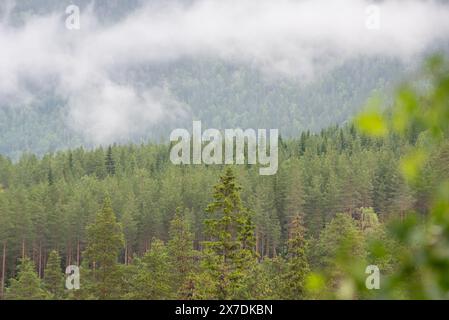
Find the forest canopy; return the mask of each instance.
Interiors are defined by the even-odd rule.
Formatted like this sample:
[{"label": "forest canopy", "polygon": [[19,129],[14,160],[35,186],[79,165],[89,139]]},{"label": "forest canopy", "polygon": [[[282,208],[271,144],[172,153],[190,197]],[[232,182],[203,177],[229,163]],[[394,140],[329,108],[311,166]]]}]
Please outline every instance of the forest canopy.
[{"label": "forest canopy", "polygon": [[[80,148],[46,154],[41,157],[25,153],[16,163],[0,155],[0,197],[1,293],[3,299],[221,299],[420,298],[447,298],[449,290],[449,260],[446,254],[449,246],[449,142],[447,138],[449,118],[449,64],[441,55],[430,58],[422,74],[427,86],[417,86],[415,82],[406,83],[398,89],[392,106],[384,111],[380,102],[372,103],[351,124],[330,127],[318,133],[302,132],[298,138],[279,138],[279,170],[275,176],[260,176],[256,165],[174,165],[169,161],[170,145],[153,143],[114,145],[89,150]],[[64,270],[67,265],[81,266],[80,290],[67,290],[64,286]],[[376,265],[381,273],[380,290],[368,290],[365,285],[366,266]]]}]

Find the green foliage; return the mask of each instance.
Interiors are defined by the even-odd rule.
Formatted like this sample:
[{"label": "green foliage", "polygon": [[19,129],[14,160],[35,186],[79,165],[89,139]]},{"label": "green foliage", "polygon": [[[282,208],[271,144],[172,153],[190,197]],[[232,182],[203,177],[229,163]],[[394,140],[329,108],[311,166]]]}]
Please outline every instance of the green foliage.
[{"label": "green foliage", "polygon": [[173,293],[171,286],[173,282],[172,278],[175,274],[171,272],[171,266],[167,248],[162,241],[155,239],[151,245],[151,249],[144,255],[142,259],[135,259],[133,268],[134,266],[135,273],[130,282],[131,291],[126,297],[130,299],[146,300],[151,299],[156,300],[173,298]]},{"label": "green foliage", "polygon": [[415,83],[404,84],[397,94],[391,117],[383,116],[384,122],[388,124],[388,131],[417,140],[423,139],[427,142],[415,146],[402,158],[400,166],[403,174],[408,183],[413,186],[418,186],[426,194],[433,193],[429,201],[429,215],[420,220],[412,214],[400,221],[394,221],[390,227],[392,234],[402,247],[397,265],[392,273],[386,277],[382,288],[378,294],[383,297],[394,298],[439,299],[448,299],[449,283],[448,277],[449,261],[447,253],[449,249],[449,203],[448,199],[449,191],[449,179],[439,167],[447,167],[448,163],[444,158],[432,168],[431,172],[441,172],[440,177],[430,184],[426,184],[427,177],[426,166],[435,153],[439,153],[447,138],[449,131],[449,62],[440,56],[430,58],[423,74],[429,85],[424,88],[417,87]]},{"label": "green foliage", "polygon": [[109,146],[106,154],[105,165],[107,174],[110,175],[115,175],[116,170],[115,165],[115,161],[113,157],[112,147],[110,146]]},{"label": "green foliage", "polygon": [[61,259],[57,251],[53,250],[49,255],[49,256],[44,273],[44,286],[48,292],[52,293],[52,298],[57,299],[62,299],[64,292],[64,275],[61,268]]},{"label": "green foliage", "polygon": [[305,286],[306,277],[309,271],[309,266],[306,253],[307,245],[304,235],[305,235],[305,230],[302,223],[302,215],[297,215],[291,220],[290,231],[290,237],[288,241],[287,261],[285,266],[285,270],[281,273],[281,298],[290,300],[295,299],[303,299],[306,293]]},{"label": "green foliage", "polygon": [[212,288],[211,297],[219,299],[229,299],[246,298],[247,293],[245,280],[251,272],[256,260],[256,256],[254,250],[254,228],[251,221],[251,214],[249,210],[242,205],[240,195],[240,188],[237,184],[233,171],[228,167],[225,172],[220,178],[220,182],[214,187],[213,202],[209,204],[206,210],[211,218],[205,220],[206,230],[206,235],[211,239],[204,242],[205,250],[204,263],[203,267],[208,275],[207,280],[213,283]]},{"label": "green foliage", "polygon": [[193,235],[190,231],[190,227],[186,217],[186,212],[184,212],[179,208],[178,208],[174,217],[170,224],[169,234],[170,238],[167,249],[171,267],[169,272],[173,273],[173,279],[174,291],[177,291],[179,298],[188,299],[190,294],[189,286],[191,286],[191,278],[193,274],[198,271],[195,265],[195,261],[198,257],[198,256],[193,247]]},{"label": "green foliage", "polygon": [[51,296],[45,289],[35,270],[35,267],[32,261],[27,258],[23,258],[18,269],[18,274],[16,279],[12,279],[9,287],[6,293],[6,299],[13,300],[42,300],[47,299]]},{"label": "green foliage", "polygon": [[[260,177],[255,166],[221,166],[173,166],[168,159],[170,149],[168,144],[116,145],[107,149],[85,150],[81,148],[48,154],[41,158],[26,153],[15,162],[0,156],[0,249],[5,251],[4,281],[8,298],[27,298],[31,295],[43,298],[95,299],[198,299],[411,298],[447,298],[448,198],[449,166],[447,64],[437,59],[429,64],[423,81],[401,86],[392,107],[383,112],[381,106],[374,112],[376,119],[373,123],[369,117],[341,127],[331,127],[318,133],[303,132],[298,139],[281,139],[280,144],[279,169],[276,176]],[[60,268],[71,264],[81,265],[81,290],[59,293]],[[381,273],[381,290],[366,290],[366,265],[377,265]],[[24,275],[14,273],[18,257],[33,256]],[[25,290],[27,284],[19,279],[26,276],[32,279],[32,289]],[[219,179],[212,195],[207,190]],[[61,261],[51,252],[54,248],[59,252]],[[363,122],[375,127],[364,131]]]},{"label": "green foliage", "polygon": [[87,238],[88,242],[87,247],[84,253],[86,259],[91,263],[94,270],[93,275],[95,283],[94,289],[97,297],[100,299],[115,298],[116,296],[117,285],[120,275],[117,266],[118,255],[123,246],[124,241],[121,225],[116,220],[115,215],[111,206],[110,199],[106,197],[103,204],[103,208],[97,215],[94,222],[87,227]]},{"label": "green foliage", "polygon": [[337,286],[339,281],[345,272],[344,267],[349,260],[364,260],[366,256],[364,237],[355,220],[349,215],[345,213],[338,213],[332,221],[328,223],[321,233],[316,249],[320,257],[321,265],[325,269],[331,280],[330,287]]},{"label": "green foliage", "polygon": [[387,129],[382,113],[378,106],[381,102],[376,99],[371,101],[370,102],[365,110],[359,114],[356,118],[356,122],[359,127],[363,133],[374,136],[378,136],[382,137],[386,135]]}]

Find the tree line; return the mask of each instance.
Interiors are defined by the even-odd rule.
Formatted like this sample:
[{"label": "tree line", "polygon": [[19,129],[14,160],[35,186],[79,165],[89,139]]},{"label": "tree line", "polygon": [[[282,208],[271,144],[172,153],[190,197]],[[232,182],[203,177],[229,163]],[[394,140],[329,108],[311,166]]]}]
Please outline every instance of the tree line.
[{"label": "tree line", "polygon": [[[345,127],[332,127],[315,134],[304,132],[296,139],[279,139],[279,170],[275,176],[258,176],[258,166],[172,165],[169,160],[170,144],[117,145],[89,150],[81,148],[48,154],[41,158],[27,153],[16,162],[0,156],[0,204],[1,294],[4,299],[240,299],[370,298],[379,294],[364,287],[365,266],[376,265],[388,280],[384,297],[444,297],[448,289],[447,282],[448,259],[444,254],[449,238],[447,231],[449,160],[447,105],[449,99],[447,63],[435,56],[426,66],[431,85],[423,91],[407,85],[398,90],[396,103],[387,113],[370,108]],[[64,290],[64,269],[68,264],[81,267],[81,290]]]},{"label": "tree line", "polygon": [[[225,168],[214,166],[174,166],[168,161],[169,145],[114,146],[88,151],[78,149],[45,156],[40,160],[33,155],[24,155],[16,164],[1,157],[0,236],[3,251],[2,292],[14,291],[17,280],[35,273],[35,281],[23,280],[30,285],[43,280],[43,287],[48,286],[48,274],[62,278],[63,266],[74,264],[82,267],[85,281],[104,268],[105,293],[97,293],[88,297],[171,298],[185,297],[224,298],[301,298],[306,274],[311,267],[319,269],[331,268],[338,246],[338,238],[347,236],[358,246],[351,249],[366,258],[365,238],[382,234],[383,224],[393,217],[404,215],[412,208],[426,215],[428,203],[425,190],[430,189],[436,175],[440,179],[447,175],[448,144],[435,152],[429,175],[423,183],[415,188],[410,188],[401,176],[397,164],[404,150],[415,143],[411,137],[369,138],[358,133],[354,126],[327,129],[319,134],[304,133],[296,140],[280,141],[280,170],[274,177],[259,176],[257,168],[249,165],[235,166],[219,178]],[[129,274],[117,276],[116,280],[135,276],[140,287],[151,282],[137,294],[122,288],[112,295],[109,277],[116,269]],[[252,271],[242,282],[254,286],[253,290],[237,287],[230,292],[220,292],[231,286],[224,279],[220,290],[208,283],[220,278],[222,268],[230,273],[229,278],[235,280],[239,273]],[[61,292],[65,289],[59,279],[56,286],[46,291]],[[298,288],[291,287],[289,275],[298,278]],[[219,256],[233,266],[216,266]],[[107,253],[111,255],[105,263],[95,256]],[[209,219],[214,211],[220,211],[219,220]],[[383,263],[389,265],[395,263],[391,254]],[[229,204],[218,197],[230,197],[236,195]],[[183,284],[183,288],[173,288],[174,284]],[[217,179],[221,182],[210,192]],[[242,266],[255,261],[251,267]],[[187,279],[174,279],[182,275]],[[284,281],[288,286],[280,289]],[[200,279],[191,276],[202,274]],[[266,284],[263,290],[257,287]]]}]

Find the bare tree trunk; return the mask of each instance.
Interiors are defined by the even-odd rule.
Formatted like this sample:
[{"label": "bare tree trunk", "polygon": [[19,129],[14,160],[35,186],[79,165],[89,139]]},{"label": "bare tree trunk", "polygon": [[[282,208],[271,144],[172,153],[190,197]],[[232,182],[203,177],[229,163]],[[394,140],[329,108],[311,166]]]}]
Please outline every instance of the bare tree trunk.
[{"label": "bare tree trunk", "polygon": [[259,234],[256,230],[256,245],[255,250],[258,255],[259,253]]},{"label": "bare tree trunk", "polygon": [[66,261],[67,265],[71,265],[72,251],[72,245],[71,240],[68,245],[67,252],[67,257]]},{"label": "bare tree trunk", "polygon": [[22,259],[26,258],[25,257],[25,239],[22,239]]},{"label": "bare tree trunk", "polygon": [[267,256],[268,258],[269,254],[270,246],[268,236],[266,239],[265,252],[265,256]]},{"label": "bare tree trunk", "polygon": [[0,298],[3,298],[4,294],[5,279],[6,273],[6,241],[4,241],[3,245],[2,264],[2,272],[0,288]]},{"label": "bare tree trunk", "polygon": [[38,265],[38,274],[41,279],[42,277],[42,244],[40,240],[39,244],[39,248]]},{"label": "bare tree trunk", "polygon": [[128,244],[126,243],[126,239],[125,241],[125,265],[128,265]]},{"label": "bare tree trunk", "polygon": [[77,245],[77,266],[80,266],[80,242],[78,238]]}]

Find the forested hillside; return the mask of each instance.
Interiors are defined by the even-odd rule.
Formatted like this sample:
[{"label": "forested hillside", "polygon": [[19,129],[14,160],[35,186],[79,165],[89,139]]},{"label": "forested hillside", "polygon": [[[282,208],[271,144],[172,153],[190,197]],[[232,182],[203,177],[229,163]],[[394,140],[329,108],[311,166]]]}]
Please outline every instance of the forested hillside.
[{"label": "forested hillside", "polygon": [[[355,114],[366,99],[377,92],[388,93],[388,88],[394,85],[404,71],[401,62],[380,59],[362,59],[353,61],[318,80],[311,83],[296,79],[270,79],[259,71],[243,66],[234,66],[218,61],[186,61],[164,66],[145,66],[135,70],[130,70],[120,77],[148,86],[168,86],[173,95],[185,108],[183,115],[174,119],[166,118],[155,124],[149,124],[145,131],[117,138],[117,142],[141,142],[150,139],[155,142],[167,141],[171,130],[190,126],[193,119],[201,119],[205,126],[222,129],[238,127],[245,128],[279,128],[282,135],[288,137],[298,136],[300,132],[309,130],[316,132],[333,124],[343,124]],[[94,141],[72,126],[68,108],[64,101],[48,92],[30,105],[0,105],[0,153],[17,159],[22,152],[32,152],[40,155],[69,147],[94,146]]]},{"label": "forested hillside", "polygon": [[[449,63],[447,55],[449,29],[447,1],[409,1],[402,3],[354,0],[346,7],[342,1],[250,0],[241,1],[161,0],[103,1],[77,0],[70,6],[58,0],[0,2],[0,300],[45,299],[186,299],[448,299],[449,291]],[[192,129],[192,121],[199,120],[205,129],[279,129],[278,155],[270,138],[270,158],[278,157],[278,170],[271,176],[260,175],[262,148],[257,149],[258,164],[224,165],[175,163],[169,156],[176,141],[169,142],[170,133],[180,128]],[[418,70],[424,55],[437,52]],[[189,156],[197,149],[194,131]],[[79,288],[73,277],[80,270]],[[259,148],[266,139],[258,137]],[[248,157],[249,146],[242,152]]]},{"label": "forested hillside", "polygon": [[[445,275],[447,260],[445,255],[447,214],[447,182],[449,178],[449,144],[447,139],[448,65],[438,56],[428,61],[424,78],[431,86],[423,90],[412,83],[406,84],[398,90],[393,108],[385,114],[372,105],[356,118],[354,123],[341,127],[332,127],[315,134],[304,132],[296,139],[279,139],[279,170],[275,176],[260,176],[255,165],[220,166],[216,165],[173,165],[169,160],[170,144],[115,145],[89,151],[81,148],[44,155],[43,159],[27,153],[17,163],[0,156],[0,242],[2,246],[1,294],[6,299],[243,299],[369,298],[377,293],[364,289],[364,270],[367,265],[375,265],[388,280],[380,293],[389,298],[430,297],[426,288],[436,286],[431,296],[444,296],[446,283],[438,278]],[[62,266],[81,265],[81,290],[64,290]],[[424,278],[421,273],[430,271],[436,277]]]},{"label": "forested hillside", "polygon": [[[75,264],[88,266],[89,228],[100,228],[97,214],[108,210],[114,214],[108,217],[121,223],[123,239],[112,254],[123,266],[124,278],[148,270],[140,265],[148,263],[162,273],[147,281],[164,281],[177,274],[169,263],[174,263],[176,267],[199,268],[199,256],[208,246],[203,242],[208,239],[205,222],[210,217],[206,209],[213,200],[213,190],[225,168],[218,166],[174,166],[168,161],[169,145],[128,145],[90,151],[79,149],[47,155],[41,161],[33,155],[25,155],[15,165],[2,156],[0,164],[2,190],[0,194],[1,239],[5,250],[5,278],[10,279],[18,275],[16,267],[21,258],[28,257],[32,260],[40,277],[45,277],[45,268],[52,250],[58,250],[63,265]],[[413,209],[425,215],[428,211],[429,191],[441,179],[448,178],[449,144],[445,144],[433,154],[422,183],[417,188],[409,188],[402,177],[397,165],[400,158],[411,145],[409,139],[393,137],[374,139],[359,135],[353,126],[328,129],[315,136],[304,132],[299,139],[282,141],[280,168],[277,175],[272,177],[260,177],[256,167],[238,166],[232,169],[242,190],[235,192],[241,196],[242,204],[250,209],[249,215],[254,229],[253,252],[267,272],[275,272],[270,276],[283,277],[277,271],[288,267],[289,245],[296,216],[308,244],[303,255],[312,268],[325,268],[341,237],[346,237],[345,230],[356,236],[361,256],[366,256],[364,237],[368,237],[372,228],[379,232],[391,217],[400,216]],[[128,288],[112,297],[156,298],[183,297],[176,286],[182,282],[176,281],[172,283],[156,283],[166,289],[162,292],[147,293],[143,287],[140,294]],[[287,289],[269,288],[267,293],[256,291],[263,296],[251,296],[255,291],[240,293],[234,298],[261,297],[299,298],[304,296],[288,296]],[[179,259],[192,259],[189,267],[178,261],[170,262],[169,258],[178,254],[192,255]],[[394,255],[389,255],[383,263],[388,270],[394,262]],[[181,234],[172,228],[183,228]],[[103,204],[105,198],[110,198],[110,203]],[[263,283],[267,286],[282,284]]]},{"label": "forested hillside", "polygon": [[[106,71],[116,86],[125,87],[131,84],[141,91],[157,89],[156,98],[162,96],[163,102],[168,103],[169,112],[155,122],[124,123],[119,127],[129,127],[126,132],[102,140],[98,131],[88,132],[93,127],[98,126],[114,109],[95,111],[102,102],[91,97],[81,103],[83,107],[71,105],[70,99],[58,86],[58,76],[45,74],[45,80],[19,78],[15,80],[21,87],[20,94],[28,98],[14,100],[8,94],[0,100],[0,153],[17,160],[24,151],[41,155],[66,148],[90,147],[112,143],[140,143],[144,141],[167,142],[171,130],[188,126],[195,120],[200,119],[206,126],[220,129],[240,127],[245,128],[278,128],[284,137],[297,137],[301,132],[309,130],[315,133],[334,124],[342,125],[358,112],[367,98],[380,93],[388,95],[395,84],[417,68],[419,57],[406,61],[383,55],[357,56],[345,61],[336,63],[324,71],[305,77],[300,68],[289,70],[291,75],[264,70],[254,63],[242,63],[235,59],[221,59],[217,57],[184,57],[155,63],[143,62],[128,66],[116,67]],[[66,3],[48,1],[19,1],[9,10],[7,5],[0,6],[0,20],[8,11],[8,17],[2,19],[6,30],[13,27],[20,31],[27,19],[47,16],[51,13],[60,14],[63,21]],[[84,1],[75,1],[80,7],[81,13],[87,15],[92,11],[101,26],[108,26],[121,21],[146,1]],[[158,99],[151,99],[145,103],[147,108],[159,105]],[[136,100],[116,108],[133,110]],[[35,63],[46,63],[42,57],[37,57]],[[191,1],[175,1],[171,3],[183,3],[187,6]],[[72,33],[63,33],[64,38],[71,39]],[[93,96],[101,96],[101,85]],[[160,1],[149,2],[157,7]],[[76,115],[82,112],[81,121]],[[126,111],[121,117],[128,118]],[[183,111],[176,113],[175,107]],[[91,119],[88,112],[94,112]]]}]

